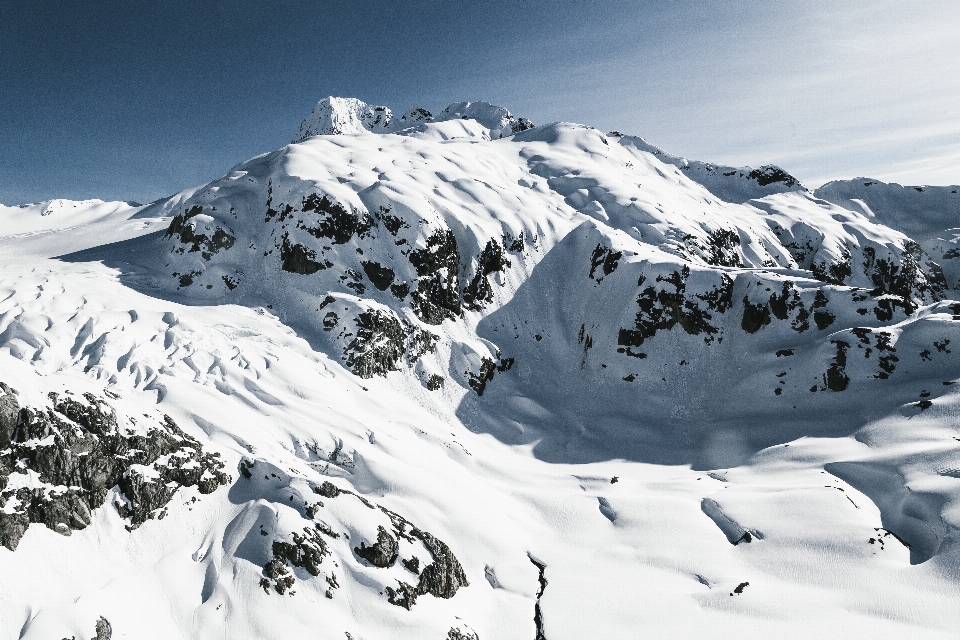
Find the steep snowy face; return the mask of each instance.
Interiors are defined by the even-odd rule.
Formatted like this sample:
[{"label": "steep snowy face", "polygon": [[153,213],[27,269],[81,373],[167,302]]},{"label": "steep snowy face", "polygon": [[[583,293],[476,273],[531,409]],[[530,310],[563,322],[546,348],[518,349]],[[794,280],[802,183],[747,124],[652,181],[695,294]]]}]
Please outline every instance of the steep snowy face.
[{"label": "steep snowy face", "polygon": [[497,139],[530,129],[534,127],[533,123],[525,118],[515,118],[506,108],[496,106],[484,101],[476,102],[457,102],[450,105],[434,118],[434,121],[439,122],[457,119],[473,119],[487,129],[492,139]]},{"label": "steep snowy face", "polygon": [[960,205],[960,186],[902,186],[898,184],[889,184],[876,180],[858,178],[853,180],[829,182],[816,190],[815,195],[838,206],[861,213],[872,221],[900,231],[912,237],[926,253],[942,267],[945,280],[952,289],[960,288]]},{"label": "steep snowy face", "polygon": [[850,180],[828,182],[813,192],[817,197],[853,211],[861,212],[874,221],[905,233],[918,240],[924,240],[948,230],[960,229],[960,186],[904,186],[894,183],[889,184],[873,179],[857,178]]},{"label": "steep snowy face", "polygon": [[694,181],[702,185],[718,198],[730,203],[742,203],[752,199],[774,194],[792,191],[807,191],[805,187],[794,177],[776,165],[765,165],[757,169],[750,167],[735,167],[691,160],[669,154],[638,136],[626,136],[617,132],[611,132],[611,136],[619,139],[621,144],[631,146],[653,154],[665,163],[674,165],[682,170]]}]

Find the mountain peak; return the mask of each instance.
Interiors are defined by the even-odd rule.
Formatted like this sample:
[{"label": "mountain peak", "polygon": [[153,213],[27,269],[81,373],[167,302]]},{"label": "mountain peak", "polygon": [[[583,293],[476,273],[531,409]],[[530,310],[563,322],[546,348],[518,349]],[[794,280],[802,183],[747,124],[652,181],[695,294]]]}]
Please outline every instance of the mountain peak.
[{"label": "mountain peak", "polygon": [[298,142],[316,135],[328,135],[351,134],[369,132],[386,133],[393,119],[392,111],[387,107],[369,105],[358,99],[329,96],[319,101],[311,113],[301,124],[300,131],[294,142]]},{"label": "mountain peak", "polygon": [[534,124],[528,119],[514,117],[508,109],[482,101],[471,102],[467,101],[454,102],[436,116],[429,111],[419,107],[411,107],[399,118],[395,118],[390,107],[369,105],[359,99],[330,96],[319,101],[313,110],[301,124],[299,133],[292,142],[297,143],[317,135],[331,135],[373,133],[397,133],[416,126],[455,120],[473,120],[480,124],[491,139],[496,139],[532,128]]}]

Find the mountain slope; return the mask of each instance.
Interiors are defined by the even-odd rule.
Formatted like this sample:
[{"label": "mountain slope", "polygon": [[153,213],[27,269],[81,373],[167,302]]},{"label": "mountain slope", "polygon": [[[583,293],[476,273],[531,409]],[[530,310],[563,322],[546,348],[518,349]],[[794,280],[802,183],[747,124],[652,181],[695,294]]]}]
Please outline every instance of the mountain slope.
[{"label": "mountain slope", "polygon": [[[47,205],[3,213],[15,232],[0,238],[0,473],[0,570],[0,635],[25,638],[90,637],[101,615],[116,637],[584,638],[635,637],[638,629],[676,638],[774,632],[789,637],[950,637],[955,627],[958,434],[955,412],[959,307],[951,281],[913,231],[803,188],[780,169],[736,170],[677,159],[639,139],[563,122],[533,128],[487,103],[460,103],[402,128],[389,110],[329,97],[305,120],[297,143],[241,163],[223,177],[144,207],[80,204],[82,233],[40,215]],[[42,243],[21,237],[43,229]]]}]

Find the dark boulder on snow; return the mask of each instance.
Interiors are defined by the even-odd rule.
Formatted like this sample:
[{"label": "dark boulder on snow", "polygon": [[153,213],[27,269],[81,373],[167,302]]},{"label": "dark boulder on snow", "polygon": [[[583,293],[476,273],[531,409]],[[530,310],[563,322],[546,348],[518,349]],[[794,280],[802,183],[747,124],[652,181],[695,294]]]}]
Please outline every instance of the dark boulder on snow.
[{"label": "dark boulder on snow", "polygon": [[360,557],[366,560],[374,566],[382,568],[391,566],[396,562],[398,555],[398,541],[392,536],[381,526],[378,528],[377,541],[373,544],[368,546],[362,541],[359,547],[354,547],[354,552]]}]

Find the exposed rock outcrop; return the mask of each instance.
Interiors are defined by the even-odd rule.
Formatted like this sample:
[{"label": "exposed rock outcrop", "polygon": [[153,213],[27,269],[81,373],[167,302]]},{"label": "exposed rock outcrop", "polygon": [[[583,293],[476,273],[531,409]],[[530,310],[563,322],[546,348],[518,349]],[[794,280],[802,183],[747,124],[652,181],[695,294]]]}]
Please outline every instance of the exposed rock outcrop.
[{"label": "exposed rock outcrop", "polygon": [[112,489],[118,489],[116,508],[132,530],[152,518],[163,518],[164,508],[181,487],[196,486],[200,493],[208,494],[231,481],[218,454],[205,452],[199,442],[185,433],[166,415],[158,425],[139,429],[119,425],[116,412],[105,401],[90,394],[84,394],[84,402],[50,393],[51,406],[45,409],[20,407],[12,389],[4,384],[0,389],[0,439],[8,443],[0,455],[0,502],[5,505],[0,514],[0,543],[14,551],[30,524],[39,523],[65,535],[90,525],[92,511],[101,507]]}]

